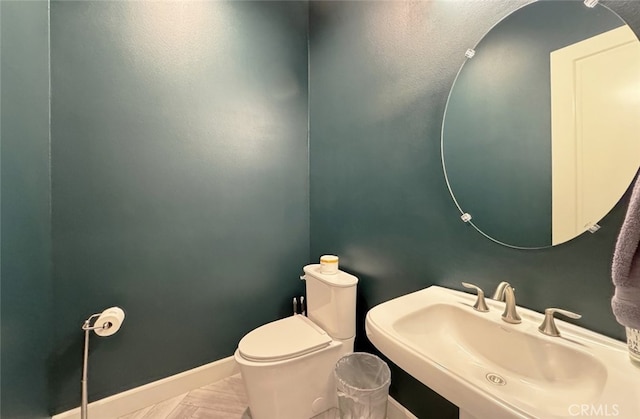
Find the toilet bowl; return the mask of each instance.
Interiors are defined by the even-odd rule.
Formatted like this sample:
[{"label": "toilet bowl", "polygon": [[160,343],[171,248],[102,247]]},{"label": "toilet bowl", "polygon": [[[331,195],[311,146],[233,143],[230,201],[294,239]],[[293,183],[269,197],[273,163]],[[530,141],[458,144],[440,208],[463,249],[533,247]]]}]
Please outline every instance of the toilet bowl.
[{"label": "toilet bowl", "polygon": [[320,274],[320,265],[309,265],[304,267],[306,284],[308,317],[301,315],[295,315],[263,325],[245,335],[239,343],[234,355],[239,366],[249,401],[252,419],[308,419],[336,406],[337,400],[333,371],[337,361],[346,354],[352,352],[355,335],[355,307],[357,278],[340,270],[335,274]]}]

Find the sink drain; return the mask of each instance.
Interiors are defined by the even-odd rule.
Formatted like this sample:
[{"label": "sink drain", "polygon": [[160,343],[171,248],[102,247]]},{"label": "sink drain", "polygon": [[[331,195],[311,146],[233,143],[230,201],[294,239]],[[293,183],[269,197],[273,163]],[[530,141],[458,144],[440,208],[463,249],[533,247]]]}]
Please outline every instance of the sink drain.
[{"label": "sink drain", "polygon": [[502,386],[506,384],[506,380],[499,375],[494,373],[489,373],[487,374],[486,375],[486,379],[493,384]]}]

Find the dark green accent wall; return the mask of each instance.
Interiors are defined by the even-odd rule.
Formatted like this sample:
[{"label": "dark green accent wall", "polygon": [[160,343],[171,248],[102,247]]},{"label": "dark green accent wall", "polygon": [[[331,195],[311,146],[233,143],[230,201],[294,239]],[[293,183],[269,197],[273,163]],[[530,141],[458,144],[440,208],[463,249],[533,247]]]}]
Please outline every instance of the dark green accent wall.
[{"label": "dark green accent wall", "polygon": [[550,67],[549,53],[625,24],[616,15],[603,7],[587,8],[579,1],[545,1],[531,4],[511,14],[490,31],[475,47],[476,55],[465,62],[449,98],[443,131],[444,157],[449,182],[460,208],[473,216],[473,223],[485,233],[497,240],[518,247],[546,247],[552,244],[551,104]]},{"label": "dark green accent wall", "polygon": [[[583,313],[582,324],[619,339],[624,335],[609,311],[611,251],[626,206],[626,199],[602,222],[603,230],[554,249],[526,252],[497,246],[461,222],[445,187],[439,160],[439,134],[448,90],[464,57],[455,53],[475,44],[492,25],[524,2],[311,2],[309,28],[306,2],[51,2],[51,70],[49,74],[48,2],[0,1],[1,91],[1,286],[2,418],[38,418],[79,405],[83,320],[94,312],[118,304],[128,313],[122,330],[110,338],[91,338],[89,386],[91,401],[230,355],[245,331],[290,312],[290,296],[301,292],[300,267],[324,253],[339,253],[343,268],[361,277],[358,300],[359,349],[372,349],[363,334],[363,316],[370,307],[387,299],[435,284],[458,288],[462,279],[491,290],[502,279],[518,287],[518,303],[537,310],[556,305]],[[457,410],[393,365],[392,395],[420,417],[455,417]],[[640,9],[635,1],[607,1],[636,31],[640,31]],[[307,32],[310,44],[310,169],[307,158]],[[59,320],[53,328],[48,320],[54,312]]]},{"label": "dark green accent wall", "polygon": [[89,371],[89,400],[97,399],[232,355],[242,335],[259,325],[290,313],[291,298],[304,288],[298,276],[309,258],[309,222],[307,120],[307,4],[303,2],[51,2],[53,274],[56,322],[52,374],[52,411],[59,412],[79,405],[82,337],[81,323],[91,314],[116,304],[124,309],[127,317],[121,330],[109,339],[92,336]]},{"label": "dark green accent wall", "polygon": [[[518,304],[540,311],[547,307],[563,307],[584,314],[579,324],[622,340],[625,331],[615,321],[610,308],[611,286],[610,267],[615,240],[626,208],[626,197],[601,223],[602,229],[595,235],[585,235],[556,248],[525,251],[507,248],[490,241],[462,222],[447,189],[440,162],[440,131],[447,95],[467,50],[504,16],[526,2],[504,1],[478,2],[431,1],[427,2],[310,2],[310,135],[311,259],[328,252],[340,255],[342,268],[360,277],[357,349],[372,349],[364,337],[363,316],[369,308],[386,300],[436,284],[461,290],[460,281],[473,282],[489,292],[502,280],[510,281],[517,290]],[[458,410],[394,366],[390,393],[420,418],[455,418]],[[609,1],[609,5],[638,33],[640,29],[640,3]]]},{"label": "dark green accent wall", "polygon": [[1,233],[1,307],[0,311],[1,327],[0,351],[1,355],[1,386],[0,417],[9,419],[18,418],[47,418],[48,379],[47,375],[52,335],[50,318],[52,311],[51,253],[49,135],[49,96],[48,5],[46,1],[0,1],[0,73]]}]

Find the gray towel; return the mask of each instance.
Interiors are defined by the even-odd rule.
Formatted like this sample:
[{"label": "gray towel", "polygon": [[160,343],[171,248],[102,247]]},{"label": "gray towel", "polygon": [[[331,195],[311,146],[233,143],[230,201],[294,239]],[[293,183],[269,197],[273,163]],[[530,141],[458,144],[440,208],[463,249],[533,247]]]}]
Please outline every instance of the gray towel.
[{"label": "gray towel", "polygon": [[615,286],[615,293],[611,301],[612,310],[618,322],[622,325],[636,329],[640,329],[640,250],[639,246],[640,240],[640,177],[635,183],[625,218],[616,243],[612,266],[612,279]]}]

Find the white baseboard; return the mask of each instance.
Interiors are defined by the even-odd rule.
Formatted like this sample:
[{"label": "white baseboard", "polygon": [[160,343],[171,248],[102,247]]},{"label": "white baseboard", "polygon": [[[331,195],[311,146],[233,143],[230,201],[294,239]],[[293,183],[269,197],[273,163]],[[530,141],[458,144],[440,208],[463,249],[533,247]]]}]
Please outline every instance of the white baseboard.
[{"label": "white baseboard", "polygon": [[390,396],[389,395],[387,406],[387,419],[419,419],[414,415],[402,405]]},{"label": "white baseboard", "polygon": [[[128,414],[206,385],[223,379],[238,373],[240,369],[232,356],[147,384],[91,403],[87,406],[90,419],[111,419]],[[387,408],[387,419],[418,419],[398,402],[389,396]],[[81,419],[80,407],[53,416],[52,419]]]},{"label": "white baseboard", "polygon": [[[217,381],[238,373],[240,369],[232,356],[195,368],[139,387],[90,403],[87,407],[90,419],[112,419],[161,402],[165,400]],[[81,419],[80,407],[53,416],[52,419]]]}]

